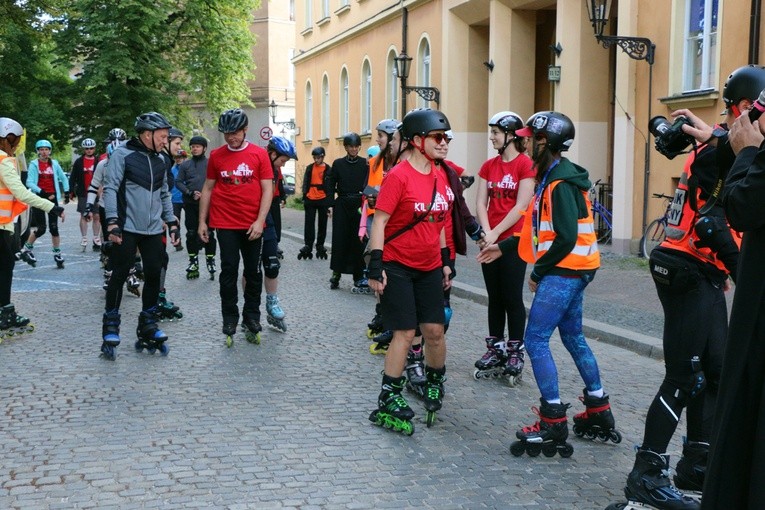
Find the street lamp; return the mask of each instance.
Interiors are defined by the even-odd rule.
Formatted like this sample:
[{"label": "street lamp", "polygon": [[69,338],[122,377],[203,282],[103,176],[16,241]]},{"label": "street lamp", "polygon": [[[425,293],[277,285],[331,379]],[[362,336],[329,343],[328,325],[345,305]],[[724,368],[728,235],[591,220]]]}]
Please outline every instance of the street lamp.
[{"label": "street lamp", "polygon": [[288,121],[276,121],[277,111],[278,106],[273,99],[272,99],[269,105],[270,114],[272,119],[272,123],[277,125],[281,125],[290,130],[294,130],[296,126],[293,118]]},{"label": "street lamp", "polygon": [[[640,37],[602,35],[610,14],[612,0],[585,0],[589,18],[593,28],[595,37],[602,46],[607,49],[616,44],[631,58],[635,60],[645,60],[649,65],[648,101],[647,118],[651,119],[652,81],[652,73],[656,46],[649,38]],[[642,226],[642,231],[646,229],[647,219],[648,193],[650,170],[650,133],[646,135],[645,152],[645,167],[643,197]]]},{"label": "street lamp", "polygon": [[401,81],[402,99],[402,118],[406,115],[407,111],[406,102],[406,95],[414,90],[420,97],[426,101],[431,101],[436,103],[437,109],[440,105],[440,93],[439,89],[435,87],[407,86],[405,81],[408,79],[412,61],[412,57],[408,56],[403,49],[400,54],[394,58],[396,69],[396,73]]}]

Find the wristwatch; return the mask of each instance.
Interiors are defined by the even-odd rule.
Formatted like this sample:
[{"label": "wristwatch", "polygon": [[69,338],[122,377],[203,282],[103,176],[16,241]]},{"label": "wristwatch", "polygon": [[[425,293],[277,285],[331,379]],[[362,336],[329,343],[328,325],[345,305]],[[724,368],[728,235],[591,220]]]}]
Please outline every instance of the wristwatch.
[{"label": "wristwatch", "polygon": [[706,144],[710,143],[711,141],[715,139],[719,139],[724,137],[727,136],[728,132],[727,130],[719,126],[718,126],[713,129],[713,130],[711,135],[709,139],[704,142]]}]

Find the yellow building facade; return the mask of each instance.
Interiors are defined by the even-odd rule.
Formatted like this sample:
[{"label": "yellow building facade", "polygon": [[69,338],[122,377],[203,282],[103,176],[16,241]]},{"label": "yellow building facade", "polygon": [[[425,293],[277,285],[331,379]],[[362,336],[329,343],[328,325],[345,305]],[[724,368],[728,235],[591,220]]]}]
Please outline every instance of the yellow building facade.
[{"label": "yellow building facade", "polygon": [[[599,192],[613,214],[612,249],[619,253],[636,253],[645,222],[661,215],[666,203],[651,197],[653,193],[672,194],[685,157],[669,160],[654,150],[652,136],[646,151],[649,117],[668,114],[679,108],[690,108],[708,123],[720,122],[722,86],[731,70],[757,60],[760,51],[759,26],[749,21],[763,18],[750,1],[739,0],[614,0],[603,35],[647,38],[656,46],[653,63],[629,57],[617,44],[606,49],[597,42],[584,0],[292,0],[295,17],[295,100],[296,138],[301,168],[309,162],[312,147],[324,146],[328,162],[343,155],[342,136],[351,131],[361,134],[364,149],[374,143],[376,123],[383,119],[402,117],[402,108],[437,107],[448,116],[455,136],[449,157],[475,175],[483,161],[494,155],[488,140],[487,120],[497,111],[512,110],[525,119],[536,111],[553,109],[569,115],[576,127],[576,140],[566,156],[589,170],[593,182],[600,180]],[[412,59],[407,87],[439,90],[439,102],[427,101],[414,91],[404,94],[394,61],[404,50]],[[468,203],[474,209],[474,188],[467,191]]]}]

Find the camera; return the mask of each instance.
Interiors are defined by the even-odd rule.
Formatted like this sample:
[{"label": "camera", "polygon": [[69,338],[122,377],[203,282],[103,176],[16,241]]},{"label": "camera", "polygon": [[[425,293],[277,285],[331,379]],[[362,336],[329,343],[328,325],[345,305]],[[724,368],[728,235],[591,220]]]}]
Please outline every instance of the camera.
[{"label": "camera", "polygon": [[649,120],[648,128],[655,138],[655,146],[657,151],[666,157],[671,160],[678,155],[684,153],[686,148],[694,142],[694,138],[682,131],[682,125],[694,126],[687,117],[678,117],[672,124],[663,116],[656,116]]}]

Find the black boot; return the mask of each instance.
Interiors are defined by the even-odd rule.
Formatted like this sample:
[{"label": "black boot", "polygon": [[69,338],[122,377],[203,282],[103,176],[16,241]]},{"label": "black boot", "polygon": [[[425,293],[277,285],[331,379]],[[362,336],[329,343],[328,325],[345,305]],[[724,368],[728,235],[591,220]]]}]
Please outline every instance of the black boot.
[{"label": "black boot", "polygon": [[627,485],[624,490],[626,498],[630,501],[649,505],[662,510],[700,510],[700,504],[683,494],[672,485],[667,474],[669,470],[669,456],[657,453],[641,447],[637,452],[634,466],[627,479]]},{"label": "black boot", "polygon": [[702,491],[705,476],[707,460],[709,449],[709,443],[689,441],[684,437],[683,450],[683,455],[677,464],[674,479],[675,485],[682,490],[698,492]]}]

